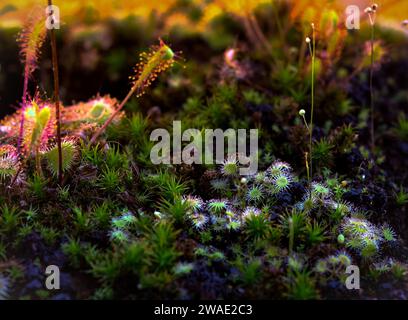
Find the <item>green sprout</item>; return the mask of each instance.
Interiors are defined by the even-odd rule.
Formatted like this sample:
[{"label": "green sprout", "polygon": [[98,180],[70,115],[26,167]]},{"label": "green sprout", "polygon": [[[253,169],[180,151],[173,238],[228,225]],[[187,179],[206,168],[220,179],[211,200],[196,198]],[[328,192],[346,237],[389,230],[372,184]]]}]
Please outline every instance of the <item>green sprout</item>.
[{"label": "green sprout", "polygon": [[230,189],[229,188],[229,184],[227,180],[225,179],[215,179],[210,182],[212,190],[220,194],[225,194],[226,190]]},{"label": "green sprout", "polygon": [[162,204],[160,210],[162,212],[167,214],[173,219],[175,223],[181,224],[184,220],[188,211],[188,204],[180,197],[175,197],[173,201],[166,200],[162,200]]},{"label": "green sprout", "polygon": [[382,230],[382,235],[385,241],[389,242],[393,242],[396,241],[396,234],[392,228],[388,226],[383,226]]},{"label": "green sprout", "polygon": [[129,240],[129,236],[127,232],[123,230],[118,229],[114,229],[110,234],[111,240],[114,242],[120,243],[124,243],[128,241]]},{"label": "green sprout", "polygon": [[316,144],[313,145],[312,157],[315,162],[315,166],[317,167],[326,166],[332,161],[333,155],[332,150],[334,146],[330,141],[325,138],[324,138],[314,143]]},{"label": "green sprout", "polygon": [[398,193],[395,193],[396,202],[398,206],[403,206],[407,204],[408,202],[408,194],[401,185]]},{"label": "green sprout", "polygon": [[310,272],[305,270],[301,271],[290,271],[287,280],[288,293],[287,294],[290,299],[299,300],[304,300],[317,299],[318,295],[315,285],[315,281],[312,277]]},{"label": "green sprout", "polygon": [[98,183],[101,188],[106,190],[109,191],[117,191],[120,187],[121,189],[121,177],[119,170],[112,169],[108,167],[106,167],[102,172],[102,173],[99,179]]},{"label": "green sprout", "polygon": [[401,113],[398,118],[398,124],[394,127],[394,131],[397,136],[402,140],[404,141],[408,141],[408,120],[405,114],[403,113]]},{"label": "green sprout", "polygon": [[249,238],[256,240],[260,239],[264,239],[269,235],[270,226],[265,215],[258,208],[248,207],[243,213],[243,217],[245,224],[245,231]]},{"label": "green sprout", "polygon": [[284,214],[280,216],[280,222],[282,226],[283,230],[287,236],[289,240],[289,246],[291,252],[294,247],[296,240],[300,238],[304,231],[306,226],[306,216],[304,212],[294,209],[290,210],[292,211],[288,211]]},{"label": "green sprout", "polygon": [[227,209],[227,202],[224,200],[210,200],[207,205],[207,206],[209,210],[212,214],[220,214],[226,211]]},{"label": "green sprout", "polygon": [[323,224],[320,222],[313,221],[313,223],[308,222],[305,228],[305,229],[307,241],[310,245],[314,245],[323,242],[326,238]]}]

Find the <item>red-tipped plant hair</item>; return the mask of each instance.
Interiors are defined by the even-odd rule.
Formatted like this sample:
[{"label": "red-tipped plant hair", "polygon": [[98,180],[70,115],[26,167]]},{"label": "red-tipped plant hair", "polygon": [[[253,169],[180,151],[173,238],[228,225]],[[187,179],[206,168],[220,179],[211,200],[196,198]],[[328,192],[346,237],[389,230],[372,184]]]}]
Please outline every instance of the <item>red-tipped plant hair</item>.
[{"label": "red-tipped plant hair", "polygon": [[28,93],[28,82],[37,67],[38,59],[41,52],[41,48],[44,42],[46,36],[45,15],[44,11],[40,8],[35,8],[29,18],[19,35],[17,41],[19,43],[22,62],[24,65],[24,77],[23,102],[26,101]]}]

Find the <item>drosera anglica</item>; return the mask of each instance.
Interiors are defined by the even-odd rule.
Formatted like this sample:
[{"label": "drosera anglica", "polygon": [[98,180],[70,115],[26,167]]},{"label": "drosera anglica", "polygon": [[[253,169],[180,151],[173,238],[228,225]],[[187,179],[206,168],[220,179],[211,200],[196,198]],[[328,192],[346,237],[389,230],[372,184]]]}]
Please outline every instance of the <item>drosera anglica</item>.
[{"label": "drosera anglica", "polygon": [[33,73],[37,68],[37,66],[41,48],[44,42],[46,36],[45,19],[45,15],[39,14],[35,8],[28,21],[18,36],[17,41],[20,47],[20,54],[22,61],[24,64],[24,80],[22,100],[22,109],[20,123],[19,135],[17,147],[17,152],[20,154],[23,137],[24,125],[25,118],[24,117],[25,108],[31,103],[28,101],[30,96],[28,92],[28,83]]},{"label": "drosera anglica", "polygon": [[159,39],[160,43],[159,46],[153,46],[149,52],[144,52],[140,54],[140,62],[135,65],[135,75],[130,77],[132,81],[132,87],[127,95],[118,107],[99,130],[94,135],[90,140],[90,144],[93,144],[120,111],[134,93],[138,97],[143,95],[147,89],[157,77],[161,73],[172,67],[175,61],[176,55],[170,47],[161,39]]}]

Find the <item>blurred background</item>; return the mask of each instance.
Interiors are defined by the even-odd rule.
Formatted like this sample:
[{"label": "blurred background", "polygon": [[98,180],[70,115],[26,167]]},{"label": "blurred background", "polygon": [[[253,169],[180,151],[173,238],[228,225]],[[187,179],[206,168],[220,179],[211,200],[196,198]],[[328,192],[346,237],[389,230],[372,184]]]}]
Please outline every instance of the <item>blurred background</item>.
[{"label": "blurred background", "polygon": [[[156,0],[147,1],[143,0],[80,0],[61,1],[55,0],[53,4],[60,8],[61,29],[57,31],[61,85],[61,98],[64,104],[68,105],[75,101],[86,100],[98,93],[109,94],[120,99],[124,96],[129,88],[128,78],[140,52],[156,42],[160,36],[177,50],[182,50],[191,69],[185,73],[187,79],[203,76],[194,72],[195,68],[204,67],[227,48],[241,41],[246,41],[245,22],[242,18],[249,15],[254,10],[262,19],[261,29],[268,30],[268,23],[274,23],[280,12],[272,11],[274,7],[286,7],[290,18],[316,22],[324,7],[335,9],[342,18],[347,5],[351,4],[358,5],[362,11],[371,2],[346,0],[337,1],[281,0]],[[23,66],[20,61],[19,50],[16,39],[28,17],[42,11],[48,1],[28,0],[0,0],[0,116],[11,113],[18,105],[21,98]],[[386,27],[399,28],[402,20],[408,16],[408,1],[378,1],[381,11],[377,21]],[[45,42],[35,78],[39,92],[50,92],[52,78],[49,43]],[[172,85],[180,85],[184,82],[180,77],[174,76],[169,78]],[[177,98],[182,102],[184,97],[180,94]]]}]

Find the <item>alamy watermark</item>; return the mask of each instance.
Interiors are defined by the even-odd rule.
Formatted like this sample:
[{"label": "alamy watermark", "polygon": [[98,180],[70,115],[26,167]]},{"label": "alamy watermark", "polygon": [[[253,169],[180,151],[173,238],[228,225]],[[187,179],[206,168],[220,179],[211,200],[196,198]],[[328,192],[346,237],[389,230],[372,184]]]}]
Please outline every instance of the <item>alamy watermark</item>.
[{"label": "alamy watermark", "polygon": [[[157,142],[151,150],[150,157],[153,164],[219,164],[223,164],[226,158],[230,161],[236,161],[239,166],[239,174],[244,176],[256,174],[258,169],[258,129],[249,129],[249,138],[246,129],[228,129],[224,131],[221,129],[206,129],[201,131],[197,129],[187,129],[182,132],[181,121],[173,121],[173,125],[172,136],[167,129],[155,129],[150,136],[151,141]],[[227,142],[227,155],[225,155],[225,142]],[[182,148],[183,142],[189,143]]]},{"label": "alamy watermark", "polygon": [[47,6],[45,10],[46,16],[47,17],[45,22],[47,30],[56,29],[60,29],[60,12],[59,7],[54,5],[49,5],[51,6]]},{"label": "alamy watermark", "polygon": [[345,11],[346,15],[345,25],[348,30],[351,30],[360,29],[360,18],[361,14],[360,13],[360,8],[356,5],[350,5],[348,6],[347,6]]},{"label": "alamy watermark", "polygon": [[[360,8],[356,5],[350,5],[346,7],[345,14],[346,14],[345,27],[349,30],[356,30],[360,29],[360,24],[361,12]],[[375,15],[378,8],[378,4],[373,4],[370,6],[365,8],[363,12],[368,15],[369,21],[370,19],[370,24],[373,25],[375,20]]]},{"label": "alamy watermark", "polygon": [[352,290],[359,290],[360,288],[360,271],[358,266],[354,265],[350,265],[348,266],[347,267],[345,273],[350,275],[346,278],[345,284],[347,289]]},{"label": "alamy watermark", "polygon": [[60,270],[58,266],[54,265],[48,265],[45,271],[46,276],[47,275],[45,283],[46,288],[49,290],[59,290],[60,288]]},{"label": "alamy watermark", "polygon": [[[350,5],[346,7],[345,12],[346,17],[345,24],[346,28],[350,30],[360,29],[360,20],[361,12],[360,8],[356,5]],[[46,17],[47,15],[46,24],[46,28],[50,30],[51,29],[60,29],[60,11],[59,7],[55,5],[51,5],[46,7]]]}]

